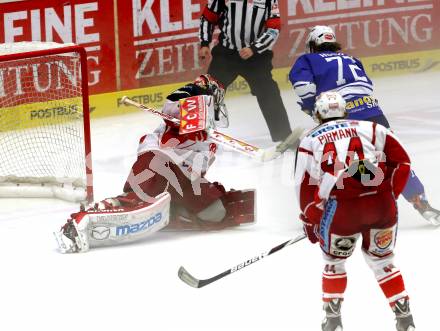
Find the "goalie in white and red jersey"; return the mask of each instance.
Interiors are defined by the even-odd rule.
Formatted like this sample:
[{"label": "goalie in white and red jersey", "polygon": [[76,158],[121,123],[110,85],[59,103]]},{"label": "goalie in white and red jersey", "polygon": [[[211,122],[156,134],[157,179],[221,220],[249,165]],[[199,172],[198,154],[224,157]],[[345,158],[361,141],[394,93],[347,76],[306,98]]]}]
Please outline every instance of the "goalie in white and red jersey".
[{"label": "goalie in white and red jersey", "polygon": [[[140,139],[137,159],[133,165],[121,195],[103,200],[92,207],[74,214],[56,235],[61,252],[85,252],[91,247],[133,241],[164,228],[182,230],[217,230],[246,223],[253,223],[255,219],[255,190],[238,191],[232,190],[228,192],[219,182],[212,183],[205,179],[205,174],[214,160],[217,146],[209,137],[205,130],[187,133],[182,131],[182,127],[166,119],[153,133],[147,134]],[[224,88],[210,75],[201,75],[195,81],[180,88],[168,96],[162,112],[182,121],[186,111],[194,108],[206,115],[206,129],[220,122],[227,126],[227,115],[224,103]],[[193,117],[185,117],[188,121]]]},{"label": "goalie in white and red jersey", "polygon": [[409,301],[400,270],[394,265],[393,254],[397,232],[397,207],[396,200],[405,186],[410,172],[410,160],[407,153],[393,133],[380,124],[364,121],[346,120],[345,101],[338,92],[324,92],[317,98],[313,115],[321,123],[302,139],[298,151],[295,178],[295,183],[301,210],[301,218],[306,234],[312,243],[320,242],[324,260],[324,267],[322,280],[324,308],[326,316],[322,324],[322,331],[342,331],[341,307],[347,283],[347,276],[345,268],[346,259],[351,256],[358,239],[362,237],[362,250],[367,263],[372,270],[396,317],[396,326],[398,331],[406,331],[415,330],[413,319],[409,307]]}]

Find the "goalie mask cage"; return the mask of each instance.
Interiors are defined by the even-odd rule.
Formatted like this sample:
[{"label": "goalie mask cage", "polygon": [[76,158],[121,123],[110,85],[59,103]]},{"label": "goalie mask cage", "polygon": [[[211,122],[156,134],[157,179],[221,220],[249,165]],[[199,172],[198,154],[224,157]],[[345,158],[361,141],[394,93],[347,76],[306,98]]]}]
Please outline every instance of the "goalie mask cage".
[{"label": "goalie mask cage", "polygon": [[58,198],[70,201],[93,201],[93,196],[88,88],[87,58],[84,48],[76,45],[38,42],[19,42],[21,43],[0,44],[0,197],[37,197]]}]

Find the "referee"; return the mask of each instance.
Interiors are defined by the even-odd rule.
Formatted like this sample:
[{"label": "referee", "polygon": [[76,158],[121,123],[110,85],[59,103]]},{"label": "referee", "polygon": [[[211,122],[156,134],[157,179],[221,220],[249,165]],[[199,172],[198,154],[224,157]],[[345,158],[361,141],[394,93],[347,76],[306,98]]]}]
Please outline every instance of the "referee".
[{"label": "referee", "polygon": [[[227,88],[239,75],[243,77],[249,85],[252,94],[256,96],[259,105],[267,124],[273,141],[280,141],[286,138],[291,132],[290,126],[286,110],[283,104],[277,83],[273,80],[271,72],[273,68],[272,63],[273,54],[272,49],[279,35],[281,23],[278,5],[278,0],[209,0],[201,16],[199,30],[201,45],[199,56],[203,59],[207,58],[211,52],[212,60],[207,71]],[[218,26],[221,31],[218,44],[211,51],[209,47],[215,26]]]}]

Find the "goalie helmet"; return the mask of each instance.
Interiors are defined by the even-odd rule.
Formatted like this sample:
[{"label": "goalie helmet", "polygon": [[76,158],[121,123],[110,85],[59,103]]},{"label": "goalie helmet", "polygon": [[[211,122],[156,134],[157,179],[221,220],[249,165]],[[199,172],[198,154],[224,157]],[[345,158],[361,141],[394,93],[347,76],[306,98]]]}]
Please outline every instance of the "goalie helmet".
[{"label": "goalie helmet", "polygon": [[306,52],[310,53],[313,49],[313,46],[318,46],[324,43],[335,43],[336,41],[336,37],[334,32],[332,28],[328,26],[321,26],[317,25],[319,26],[314,26],[311,30],[306,40]]},{"label": "goalie helmet", "polygon": [[194,80],[194,84],[202,88],[207,90],[208,94],[213,96],[214,100],[215,121],[217,127],[225,128],[229,126],[228,112],[226,106],[224,102],[225,92],[224,86],[212,76],[208,74],[203,74],[198,77]]},{"label": "goalie helmet", "polygon": [[202,88],[207,90],[209,94],[213,96],[215,104],[222,104],[224,100],[225,92],[224,86],[212,76],[208,74],[203,74],[198,77],[194,80],[194,84]]},{"label": "goalie helmet", "polygon": [[344,118],[346,117],[346,102],[339,92],[323,92],[317,97],[313,113],[313,117],[320,122],[322,122],[329,119]]}]

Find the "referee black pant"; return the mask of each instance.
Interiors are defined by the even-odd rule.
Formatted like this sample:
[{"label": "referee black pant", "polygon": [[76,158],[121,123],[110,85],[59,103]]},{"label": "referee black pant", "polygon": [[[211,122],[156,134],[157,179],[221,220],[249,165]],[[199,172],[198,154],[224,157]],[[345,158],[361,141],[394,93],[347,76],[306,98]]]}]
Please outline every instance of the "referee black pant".
[{"label": "referee black pant", "polygon": [[212,50],[212,60],[207,72],[218,80],[227,88],[239,75],[243,77],[249,85],[252,95],[255,95],[270,132],[271,137],[273,141],[280,141],[286,138],[291,132],[290,126],[286,110],[283,104],[278,85],[272,78],[272,61],[273,55],[272,51],[266,51],[262,54],[254,54],[251,58],[244,60],[240,57],[238,51],[228,49],[220,45],[216,45]]}]

